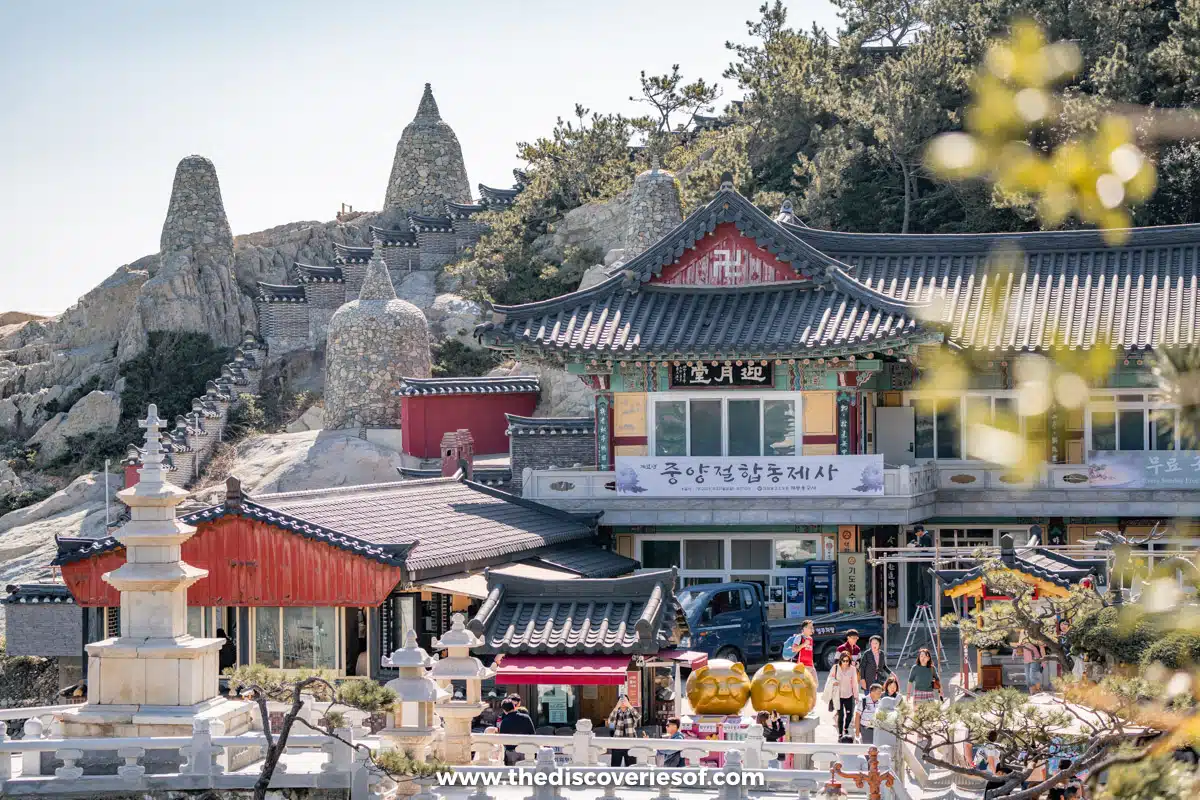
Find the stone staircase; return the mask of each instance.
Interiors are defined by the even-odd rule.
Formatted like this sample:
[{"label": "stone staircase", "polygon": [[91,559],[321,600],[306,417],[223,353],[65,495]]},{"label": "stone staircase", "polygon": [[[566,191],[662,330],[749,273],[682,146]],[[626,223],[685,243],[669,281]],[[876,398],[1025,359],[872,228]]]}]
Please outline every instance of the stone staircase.
[{"label": "stone staircase", "polygon": [[[177,416],[173,427],[162,436],[169,481],[184,488],[200,475],[223,438],[230,410],[237,404],[240,394],[258,395],[266,357],[266,348],[255,336],[248,334],[237,348],[234,360],[222,366],[220,375],[207,383],[205,395],[192,400],[192,410],[186,414]],[[128,466],[142,464],[143,449],[136,444],[130,444],[122,463]]]}]

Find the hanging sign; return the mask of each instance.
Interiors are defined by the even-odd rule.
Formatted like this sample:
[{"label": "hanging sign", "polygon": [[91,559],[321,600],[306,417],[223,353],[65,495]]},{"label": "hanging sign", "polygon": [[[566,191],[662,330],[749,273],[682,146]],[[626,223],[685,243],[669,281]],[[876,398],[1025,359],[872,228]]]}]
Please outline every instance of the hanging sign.
[{"label": "hanging sign", "polygon": [[1088,486],[1098,488],[1153,489],[1168,488],[1200,488],[1200,451],[1089,451]]},{"label": "hanging sign", "polygon": [[899,608],[899,565],[895,563],[890,562],[885,565],[885,590],[886,606],[889,608]]},{"label": "hanging sign", "polygon": [[795,456],[738,458],[722,457],[662,457],[616,456],[616,486],[617,495],[642,495],[648,497],[672,497],[803,496],[858,497],[884,494],[883,455],[850,455],[846,456]]},{"label": "hanging sign", "polygon": [[691,388],[743,386],[773,386],[772,364],[750,363],[738,364],[714,362],[694,362],[690,364],[673,365],[670,370],[670,387],[675,388]]},{"label": "hanging sign", "polygon": [[839,553],[837,558],[838,566],[839,610],[844,611],[861,611],[866,609],[866,586],[865,559],[862,553]]},{"label": "hanging sign", "polygon": [[627,672],[626,689],[627,695],[632,706],[641,707],[641,670],[632,670]]}]

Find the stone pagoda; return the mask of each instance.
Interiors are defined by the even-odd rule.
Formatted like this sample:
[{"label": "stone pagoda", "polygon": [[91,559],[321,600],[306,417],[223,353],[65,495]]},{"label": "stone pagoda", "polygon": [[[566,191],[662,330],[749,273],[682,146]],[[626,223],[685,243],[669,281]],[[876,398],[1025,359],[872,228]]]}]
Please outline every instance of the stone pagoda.
[{"label": "stone pagoda", "polygon": [[[488,705],[482,701],[481,682],[494,677],[495,672],[484,666],[479,659],[470,655],[470,650],[483,644],[483,640],[465,627],[465,617],[461,612],[452,615],[452,628],[432,644],[434,648],[447,651],[447,655],[432,666],[431,677],[447,690],[447,696],[435,705],[435,710],[444,722],[446,736],[443,748],[444,759],[451,764],[468,764],[472,762],[471,741],[471,723]],[[465,695],[461,700],[452,696],[452,685],[455,680],[465,682]]]},{"label": "stone pagoda", "polygon": [[121,592],[120,636],[88,644],[88,703],[62,715],[65,737],[190,736],[197,720],[220,723],[227,735],[250,728],[252,705],[220,697],[218,685],[218,656],[223,640],[195,638],[187,633],[187,588],[207,576],[207,571],[183,562],[180,548],[196,531],[176,519],[176,508],[188,494],[166,480],[160,432],[165,423],[158,416],[155,404],[149,406],[147,418],[138,424],[146,430],[144,456],[139,483],[120,492],[117,497],[131,509],[131,520],[114,534],[126,550],[126,563],[102,577]]}]

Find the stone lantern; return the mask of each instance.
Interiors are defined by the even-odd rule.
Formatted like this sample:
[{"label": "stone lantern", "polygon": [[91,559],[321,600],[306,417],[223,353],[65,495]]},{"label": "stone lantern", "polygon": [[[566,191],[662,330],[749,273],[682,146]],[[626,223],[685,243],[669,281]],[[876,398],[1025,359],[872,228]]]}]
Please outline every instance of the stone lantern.
[{"label": "stone lantern", "polygon": [[494,671],[484,666],[480,660],[470,655],[470,649],[482,644],[483,640],[465,627],[465,615],[456,612],[452,617],[452,628],[433,644],[435,648],[447,650],[447,656],[434,665],[430,675],[448,690],[452,681],[465,681],[465,697],[441,700],[437,704],[437,711],[444,721],[446,733],[444,749],[446,760],[452,764],[471,764],[471,722],[488,705],[481,700],[481,681],[494,676]]},{"label": "stone lantern", "polygon": [[435,737],[434,704],[447,694],[426,672],[435,662],[418,644],[415,631],[409,629],[403,647],[395,651],[383,664],[398,669],[398,677],[388,682],[385,687],[395,690],[398,698],[398,707],[392,714],[391,726],[379,732],[380,739],[391,749],[411,752],[416,760],[424,760]]}]

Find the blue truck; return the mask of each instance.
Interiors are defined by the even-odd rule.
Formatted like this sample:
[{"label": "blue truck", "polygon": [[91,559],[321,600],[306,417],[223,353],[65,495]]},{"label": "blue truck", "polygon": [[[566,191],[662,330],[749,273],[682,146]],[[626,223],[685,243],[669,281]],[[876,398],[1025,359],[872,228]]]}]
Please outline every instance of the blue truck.
[{"label": "blue truck", "polygon": [[[798,632],[802,618],[769,620],[761,584],[735,581],[731,583],[692,585],[677,594],[691,633],[690,648],[707,654],[711,657],[739,661],[748,665],[780,660],[783,647],[788,638]],[[814,664],[819,669],[829,669],[836,658],[836,647],[844,641],[847,630],[856,629],[861,636],[860,647],[866,648],[871,635],[882,635],[882,619],[877,613],[837,612],[811,617],[814,624]]]}]

